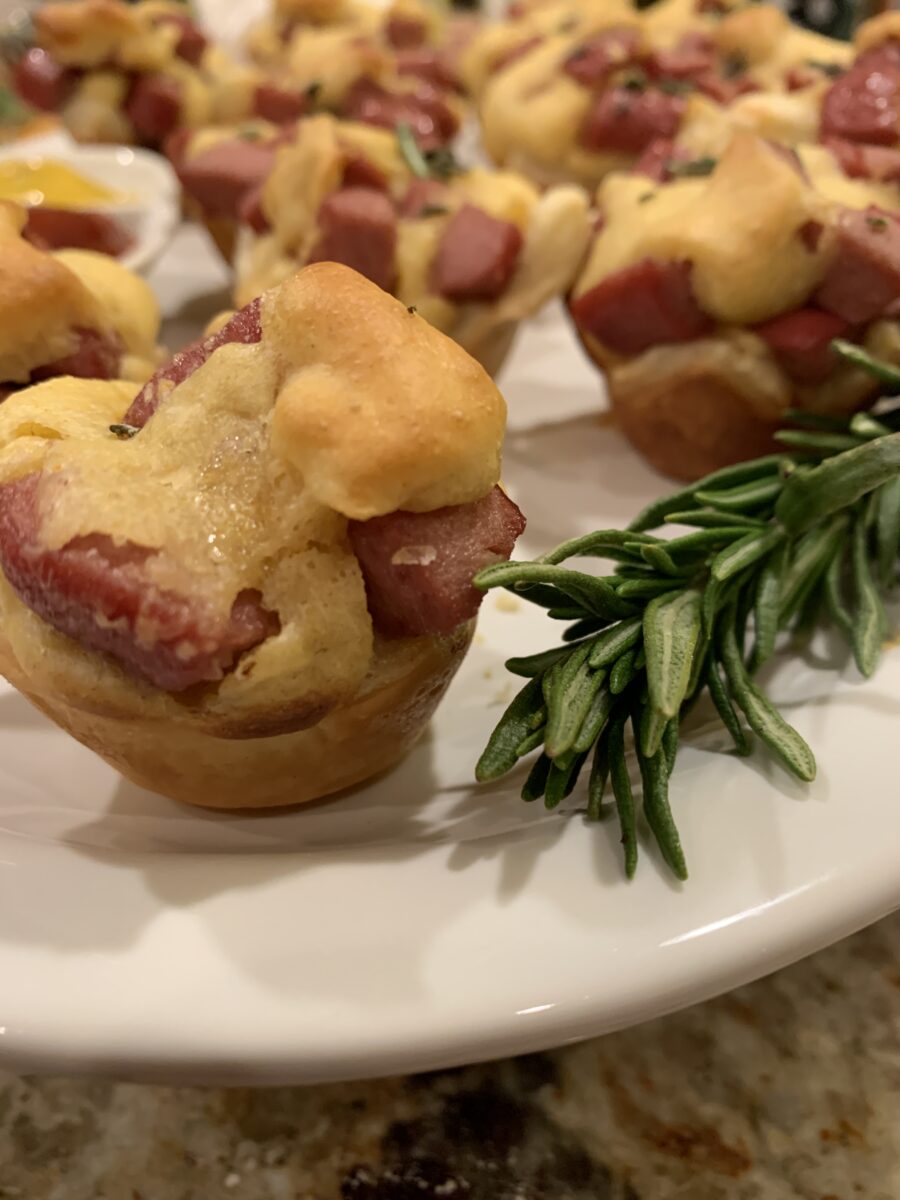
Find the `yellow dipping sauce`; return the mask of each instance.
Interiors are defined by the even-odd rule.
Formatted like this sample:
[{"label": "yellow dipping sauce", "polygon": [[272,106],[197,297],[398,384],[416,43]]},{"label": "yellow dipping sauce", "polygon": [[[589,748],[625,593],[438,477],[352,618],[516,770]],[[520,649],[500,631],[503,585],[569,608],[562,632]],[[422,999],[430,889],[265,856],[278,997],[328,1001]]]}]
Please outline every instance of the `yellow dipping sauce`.
[{"label": "yellow dipping sauce", "polygon": [[30,207],[45,204],[52,208],[77,209],[122,204],[128,199],[125,195],[81,174],[64,164],[50,159],[30,159],[19,161],[15,160],[0,162],[0,199],[13,200]]}]

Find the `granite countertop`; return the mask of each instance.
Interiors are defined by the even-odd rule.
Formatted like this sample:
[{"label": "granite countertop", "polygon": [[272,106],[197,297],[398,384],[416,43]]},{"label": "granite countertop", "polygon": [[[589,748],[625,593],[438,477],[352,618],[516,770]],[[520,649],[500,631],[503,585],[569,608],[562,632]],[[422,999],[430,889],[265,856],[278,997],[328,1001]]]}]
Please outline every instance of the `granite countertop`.
[{"label": "granite countertop", "polygon": [[0,1199],[8,1200],[434,1200],[451,1196],[463,1200],[786,1200],[896,1200],[900,1195],[900,914],[765,980],[685,1012],[578,1046],[480,1067],[410,1078],[302,1089],[214,1090],[0,1076]]}]

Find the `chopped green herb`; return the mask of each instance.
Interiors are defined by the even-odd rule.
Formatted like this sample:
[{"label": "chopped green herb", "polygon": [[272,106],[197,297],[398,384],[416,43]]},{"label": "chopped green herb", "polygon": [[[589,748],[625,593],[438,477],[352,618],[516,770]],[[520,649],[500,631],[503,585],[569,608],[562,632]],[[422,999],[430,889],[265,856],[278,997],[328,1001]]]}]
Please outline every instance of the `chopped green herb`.
[{"label": "chopped green herb", "polygon": [[888,220],[884,217],[876,215],[866,215],[866,221],[867,225],[874,230],[881,232],[888,228]]},{"label": "chopped green herb", "polygon": [[648,192],[641,194],[638,198],[638,203],[643,204],[653,200],[655,197],[656,193],[652,192]]},{"label": "chopped green herb", "polygon": [[805,61],[807,66],[821,72],[831,78],[837,78],[844,74],[844,69],[840,64],[813,59],[809,59]]},{"label": "chopped green herb", "polygon": [[132,438],[140,431],[140,427],[124,423],[116,423],[109,426],[110,432],[120,439],[125,440]]},{"label": "chopped green herb", "polygon": [[721,67],[721,74],[726,79],[733,79],[745,73],[748,67],[748,61],[745,55],[739,52],[735,52],[725,57]]},{"label": "chopped green herb", "polygon": [[668,160],[666,166],[667,171],[673,178],[692,177],[702,177],[710,175],[716,168],[718,159],[711,157],[703,157],[688,161],[681,161],[673,159]]}]

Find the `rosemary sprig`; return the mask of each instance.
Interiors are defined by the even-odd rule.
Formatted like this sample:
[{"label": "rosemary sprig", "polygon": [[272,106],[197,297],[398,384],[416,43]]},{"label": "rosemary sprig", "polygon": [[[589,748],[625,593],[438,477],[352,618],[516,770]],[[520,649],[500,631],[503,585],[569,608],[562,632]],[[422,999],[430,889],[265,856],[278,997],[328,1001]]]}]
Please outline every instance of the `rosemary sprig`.
[{"label": "rosemary sprig", "polygon": [[[817,772],[813,751],[756,684],[753,676],[775,652],[779,632],[807,635],[817,622],[830,624],[844,637],[863,676],[873,674],[888,631],[884,600],[894,583],[900,546],[900,403],[874,416],[861,414],[848,421],[803,417],[778,437],[786,452],[721,470],[647,507],[626,530],[603,530],[567,542],[532,562],[501,563],[482,570],[474,580],[480,590],[503,587],[547,610],[549,617],[570,623],[558,647],[507,662],[507,669],[527,680],[498,723],[475,769],[479,781],[497,779],[532,751],[541,750],[523,789],[523,798],[555,807],[571,792],[589,759],[588,817],[601,817],[609,784],[621,831],[626,873],[631,878],[637,866],[636,804],[626,758],[630,741],[642,781],[642,812],[666,863],[679,879],[687,878],[687,865],[667,794],[683,717],[706,692],[740,756],[751,753],[753,735],[799,780],[812,783]],[[900,372],[849,343],[836,342],[835,351],[900,393]],[[616,572],[600,577],[562,564],[584,556],[612,559]],[[654,533],[675,524],[689,531],[673,538]]]}]

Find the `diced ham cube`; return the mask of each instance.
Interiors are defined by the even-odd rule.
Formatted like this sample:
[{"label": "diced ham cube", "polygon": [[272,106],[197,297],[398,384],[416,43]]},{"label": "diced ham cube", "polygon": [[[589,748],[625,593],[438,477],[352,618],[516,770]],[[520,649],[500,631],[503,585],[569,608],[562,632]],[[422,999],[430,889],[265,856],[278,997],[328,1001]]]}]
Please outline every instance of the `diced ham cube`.
[{"label": "diced ham cube", "polygon": [[645,59],[643,64],[647,74],[656,79],[689,80],[715,69],[717,53],[715,42],[704,33],[695,32],[685,34],[675,46],[668,49],[654,51]]},{"label": "diced ham cube", "polygon": [[161,552],[131,542],[119,543],[101,532],[78,537],[56,550],[42,544],[40,510],[41,474],[35,473],[0,486],[0,566],[10,585],[25,605],[50,625],[88,649],[112,655],[126,672],[144,679],[162,690],[178,693],[195,684],[221,680],[240,654],[279,631],[278,619],[262,607],[260,594],[250,590],[239,593],[226,620],[209,612],[198,594],[182,595],[154,584],[146,564]]},{"label": "diced ham cube", "polygon": [[370,188],[345,188],[329,195],[320,207],[318,215],[319,237],[309,256],[308,262],[329,261],[339,262],[354,269],[388,292],[392,289],[396,275],[397,218],[391,201],[382,191]]},{"label": "diced ham cube", "polygon": [[454,136],[458,128],[458,120],[438,90],[421,81],[414,90],[392,92],[376,81],[368,78],[357,80],[348,91],[341,106],[341,115],[346,118],[393,130],[401,123],[408,124],[422,149],[428,150],[444,145]]},{"label": "diced ham cube", "polygon": [[801,382],[821,382],[831,374],[839,360],[831,348],[831,340],[846,335],[850,328],[850,324],[836,315],[813,308],[803,308],[783,314],[755,327],[754,331],[767,343],[778,362],[791,377]]},{"label": "diced ham cube", "polygon": [[395,61],[396,69],[399,75],[416,77],[441,90],[448,90],[458,87],[458,78],[444,55],[439,51],[426,47],[419,47],[397,51]]},{"label": "diced ham cube", "polygon": [[695,85],[698,90],[724,107],[734,102],[739,96],[760,90],[759,85],[744,75],[739,75],[732,78],[727,78],[715,71],[708,71],[697,75],[694,80]]},{"label": "diced ham cube", "polygon": [[51,250],[72,248],[85,249],[115,257],[122,256],[133,244],[133,239],[126,227],[114,218],[105,214],[66,209],[59,209],[41,205],[29,208],[23,235],[28,241],[42,249]]},{"label": "diced ham cube", "polygon": [[615,353],[633,356],[660,344],[688,341],[704,335],[714,324],[698,305],[691,286],[691,264],[646,258],[608,276],[572,302],[570,308],[575,323],[582,332],[596,338]]},{"label": "diced ham cube", "polygon": [[431,283],[437,293],[455,302],[496,300],[507,288],[515,271],[524,238],[518,227],[510,222],[497,219],[474,205],[466,204],[456,211],[444,229],[432,267]]},{"label": "diced ham cube", "polygon": [[124,106],[125,113],[140,140],[154,146],[161,145],[182,121],[182,100],[180,84],[175,78],[160,74],[138,75],[134,80]]},{"label": "diced ham cube", "polygon": [[280,125],[298,120],[307,110],[309,105],[308,94],[301,90],[279,86],[270,82],[257,85],[254,93],[253,104],[254,115],[264,120]]},{"label": "diced ham cube", "polygon": [[890,67],[883,70],[854,67],[831,85],[823,99],[820,128],[822,138],[837,138],[884,145],[893,145],[900,134],[900,67]]},{"label": "diced ham cube", "polygon": [[377,630],[388,637],[405,637],[448,634],[476,615],[483,596],[470,582],[478,571],[492,563],[507,559],[526,524],[520,511],[498,486],[484,498],[469,504],[420,513],[401,511],[349,525],[350,538],[365,579],[369,610]]},{"label": "diced ham cube", "polygon": [[119,372],[122,354],[122,344],[118,335],[85,328],[76,328],[72,330],[76,340],[76,348],[64,357],[43,365],[31,372],[31,381],[36,383],[48,379],[68,375],[81,378],[106,380],[116,378]]},{"label": "diced ham cube", "polygon": [[13,86],[19,97],[34,108],[44,111],[58,112],[70,96],[78,78],[77,72],[61,65],[44,49],[35,47],[28,50],[15,66],[12,73]]},{"label": "diced ham cube", "polygon": [[836,227],[837,236],[834,256],[814,299],[815,305],[853,324],[863,324],[882,316],[900,297],[900,219],[871,206],[864,212],[845,208],[839,215]]},{"label": "diced ham cube", "polygon": [[207,38],[192,20],[186,14],[166,13],[158,18],[157,24],[164,25],[175,25],[179,31],[179,37],[176,46],[176,54],[182,59],[195,66],[199,65],[208,45]]},{"label": "diced ham cube", "polygon": [[415,219],[423,215],[423,211],[431,207],[439,207],[446,203],[448,192],[447,185],[439,180],[416,178],[411,180],[403,197],[398,206],[399,216]]},{"label": "diced ham cube", "polygon": [[219,217],[237,217],[243,199],[267,179],[273,168],[277,151],[270,142],[252,141],[236,138],[230,138],[212,144],[195,156],[186,156],[174,165],[186,194],[196,201],[207,215]]},{"label": "diced ham cube", "polygon": [[658,138],[673,138],[677,132],[686,106],[684,97],[665,93],[657,89],[645,89],[637,90],[616,86],[601,92],[594,100],[581,127],[578,140],[584,148],[594,151],[616,151],[628,154],[639,154]]},{"label": "diced ham cube", "polygon": [[595,87],[602,84],[612,72],[636,60],[640,44],[640,33],[632,27],[610,28],[593,37],[574,50],[563,64],[564,71],[578,82],[588,87]]},{"label": "diced ham cube", "polygon": [[900,148],[866,145],[839,138],[825,138],[823,143],[837,160],[845,174],[852,178],[870,179],[879,182],[900,182]]},{"label": "diced ham cube", "polygon": [[410,16],[391,15],[388,19],[385,29],[387,39],[391,46],[398,50],[420,47],[427,38],[427,27],[424,21]]},{"label": "diced ham cube", "polygon": [[357,187],[373,189],[385,192],[389,191],[389,181],[386,175],[373,163],[362,155],[353,155],[347,159],[344,168],[342,180],[342,186],[346,188]]}]

